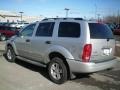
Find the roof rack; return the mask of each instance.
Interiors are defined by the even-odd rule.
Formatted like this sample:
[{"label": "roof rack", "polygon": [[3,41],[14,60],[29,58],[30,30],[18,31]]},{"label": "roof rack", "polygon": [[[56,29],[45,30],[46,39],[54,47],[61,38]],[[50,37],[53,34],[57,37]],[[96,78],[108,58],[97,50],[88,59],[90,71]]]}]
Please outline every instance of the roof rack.
[{"label": "roof rack", "polygon": [[69,19],[78,20],[83,20],[83,18],[46,18],[41,21],[52,20],[59,20],[60,19],[65,20]]}]

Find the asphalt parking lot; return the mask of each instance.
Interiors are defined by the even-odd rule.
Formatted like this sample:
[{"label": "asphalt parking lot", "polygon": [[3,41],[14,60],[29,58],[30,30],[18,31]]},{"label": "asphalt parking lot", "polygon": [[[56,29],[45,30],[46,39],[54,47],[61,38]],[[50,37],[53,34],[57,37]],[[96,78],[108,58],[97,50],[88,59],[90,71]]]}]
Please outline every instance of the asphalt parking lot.
[{"label": "asphalt parking lot", "polygon": [[116,64],[112,70],[109,70],[103,71],[96,73],[94,73],[88,76],[88,75],[79,74],[76,79],[72,80],[69,80],[65,83],[61,85],[54,84],[54,83],[50,81],[48,76],[47,71],[45,68],[40,67],[29,64],[20,60],[18,60],[14,63],[11,63],[6,60],[3,55],[4,48],[5,46],[5,42],[0,42],[0,90],[120,90],[120,58],[118,58],[118,61],[117,66]]}]

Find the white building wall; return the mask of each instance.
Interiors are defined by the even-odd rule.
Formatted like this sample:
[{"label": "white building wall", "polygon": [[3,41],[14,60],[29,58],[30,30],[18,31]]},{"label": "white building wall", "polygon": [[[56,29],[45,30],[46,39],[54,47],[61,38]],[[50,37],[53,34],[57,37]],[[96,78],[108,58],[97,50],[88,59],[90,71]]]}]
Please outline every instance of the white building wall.
[{"label": "white building wall", "polygon": [[[16,22],[21,20],[20,14],[16,14],[18,13],[8,11],[0,10],[0,15],[4,15],[3,16],[5,15],[9,16],[10,14],[11,17],[4,17],[0,16],[0,22]],[[31,22],[39,21],[43,19],[45,17],[39,16],[24,16],[23,14],[22,19],[22,20],[30,23]],[[13,16],[18,16],[16,17],[12,17]]]}]

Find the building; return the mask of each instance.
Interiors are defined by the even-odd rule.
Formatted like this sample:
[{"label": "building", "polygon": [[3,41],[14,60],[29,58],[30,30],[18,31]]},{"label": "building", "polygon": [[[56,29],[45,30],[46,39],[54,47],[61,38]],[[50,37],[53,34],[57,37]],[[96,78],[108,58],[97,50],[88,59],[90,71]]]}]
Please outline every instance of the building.
[{"label": "building", "polygon": [[[21,21],[21,16],[19,12],[17,12],[19,13],[10,11],[0,10],[0,22],[17,22]],[[22,19],[22,20],[28,22],[29,23],[41,20],[45,17],[39,16],[30,16],[24,15],[24,14],[23,12]]]}]

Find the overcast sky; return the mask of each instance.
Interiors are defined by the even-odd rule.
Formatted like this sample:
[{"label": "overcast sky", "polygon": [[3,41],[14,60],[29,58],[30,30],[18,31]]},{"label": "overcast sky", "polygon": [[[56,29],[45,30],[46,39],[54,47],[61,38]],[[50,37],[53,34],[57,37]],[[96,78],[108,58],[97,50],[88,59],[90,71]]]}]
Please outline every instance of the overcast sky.
[{"label": "overcast sky", "polygon": [[24,15],[37,16],[41,16],[39,15],[46,17],[54,17],[58,16],[61,17],[65,17],[65,12],[64,8],[68,8],[70,9],[69,12],[69,17],[84,17],[88,18],[95,17],[95,14],[100,14],[100,17],[102,17],[106,15],[116,15],[118,14],[118,10],[120,10],[120,0],[0,0],[0,9],[2,10],[6,10],[10,11],[17,12],[23,11],[24,13]]}]

